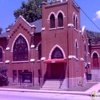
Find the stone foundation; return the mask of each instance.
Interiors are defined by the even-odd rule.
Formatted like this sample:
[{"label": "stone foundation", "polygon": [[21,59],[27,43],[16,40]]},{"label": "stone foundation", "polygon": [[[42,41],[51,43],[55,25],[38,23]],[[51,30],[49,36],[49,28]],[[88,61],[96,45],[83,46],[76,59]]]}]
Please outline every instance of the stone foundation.
[{"label": "stone foundation", "polygon": [[62,90],[70,88],[79,87],[83,87],[86,83],[86,78],[84,77],[85,78],[79,77],[75,78],[64,79],[62,84],[61,87]]},{"label": "stone foundation", "polygon": [[63,90],[68,89],[68,79],[64,79],[62,83],[61,88]]},{"label": "stone foundation", "polygon": [[29,86],[40,85],[38,82],[38,78],[34,78],[32,79],[32,83],[24,83],[20,82],[22,83],[18,82],[18,78],[16,78],[16,79],[13,83],[13,78],[8,78],[9,82],[9,85],[20,85],[21,84],[23,86]]},{"label": "stone foundation", "polygon": [[100,82],[100,69],[93,69],[91,70],[92,76],[92,81],[95,82]]},{"label": "stone foundation", "polygon": [[39,85],[38,78],[34,78],[33,81],[34,79],[34,85]]}]

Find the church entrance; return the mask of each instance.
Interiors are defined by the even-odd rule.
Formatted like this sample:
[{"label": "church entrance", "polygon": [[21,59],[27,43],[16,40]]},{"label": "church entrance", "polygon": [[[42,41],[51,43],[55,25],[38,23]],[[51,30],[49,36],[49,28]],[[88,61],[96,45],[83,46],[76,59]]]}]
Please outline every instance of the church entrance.
[{"label": "church entrance", "polygon": [[64,72],[64,63],[52,63],[51,66],[51,79],[60,79],[62,76]]},{"label": "church entrance", "polygon": [[53,51],[51,55],[51,59],[48,59],[43,62],[47,63],[46,77],[48,79],[60,79],[64,77],[66,70],[65,72],[66,68],[66,65],[65,67],[66,63],[66,58],[65,60],[62,52],[57,46]]}]

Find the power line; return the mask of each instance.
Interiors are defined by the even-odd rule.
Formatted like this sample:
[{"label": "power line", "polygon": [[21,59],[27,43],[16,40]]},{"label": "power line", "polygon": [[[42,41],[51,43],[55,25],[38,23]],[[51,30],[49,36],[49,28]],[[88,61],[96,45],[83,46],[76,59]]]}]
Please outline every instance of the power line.
[{"label": "power line", "polygon": [[92,23],[93,24],[100,30],[100,29],[91,19],[85,12],[77,3],[75,0],[74,1],[77,5],[78,6],[79,6],[81,10],[85,15]]}]

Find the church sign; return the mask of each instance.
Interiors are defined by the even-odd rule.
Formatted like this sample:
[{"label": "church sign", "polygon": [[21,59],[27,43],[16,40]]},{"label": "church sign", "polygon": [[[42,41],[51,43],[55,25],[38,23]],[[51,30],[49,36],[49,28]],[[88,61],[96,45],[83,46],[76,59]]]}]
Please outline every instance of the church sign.
[{"label": "church sign", "polygon": [[32,83],[32,72],[23,72],[22,75],[22,83]]}]

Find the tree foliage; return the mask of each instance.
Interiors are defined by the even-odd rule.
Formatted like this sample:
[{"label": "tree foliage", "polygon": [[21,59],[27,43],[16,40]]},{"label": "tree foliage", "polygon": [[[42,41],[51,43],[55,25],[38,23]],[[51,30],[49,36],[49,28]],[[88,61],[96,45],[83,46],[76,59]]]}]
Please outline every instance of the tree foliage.
[{"label": "tree foliage", "polygon": [[38,19],[42,18],[42,2],[44,1],[48,1],[46,0],[28,0],[28,2],[27,3],[23,2],[22,3],[21,7],[18,9],[14,11],[14,15],[16,19],[21,15],[29,22],[33,22],[37,20]]},{"label": "tree foliage", "polygon": [[9,26],[5,29],[12,29],[10,28],[14,25],[12,24],[8,25]]},{"label": "tree foliage", "polygon": [[1,34],[3,30],[0,26],[0,34]]},{"label": "tree foliage", "polygon": [[9,81],[8,83],[7,71],[7,68],[5,66],[1,66],[0,69],[0,86],[4,86],[8,85]]},{"label": "tree foliage", "polygon": [[90,43],[96,43],[100,42],[100,33],[99,32],[95,32],[87,30],[86,29],[87,35],[87,36],[89,40]]}]

